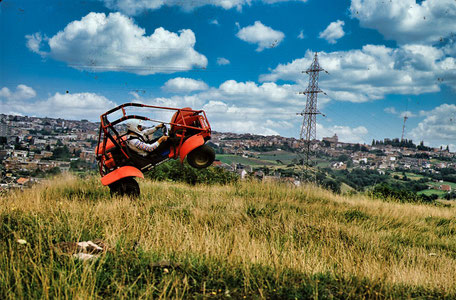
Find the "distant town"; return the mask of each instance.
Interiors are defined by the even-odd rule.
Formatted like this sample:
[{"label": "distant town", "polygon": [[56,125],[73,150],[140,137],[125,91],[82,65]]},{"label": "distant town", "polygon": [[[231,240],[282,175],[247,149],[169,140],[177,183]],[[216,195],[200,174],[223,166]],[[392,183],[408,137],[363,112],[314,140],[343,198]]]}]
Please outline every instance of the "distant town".
[{"label": "distant town", "polygon": [[[31,185],[50,175],[68,172],[86,172],[96,170],[96,160],[94,151],[97,141],[99,123],[82,120],[78,121],[50,118],[43,118],[0,114],[0,189],[21,188]],[[456,169],[456,160],[455,153],[450,152],[449,147],[430,148],[421,143],[415,145],[411,140],[385,139],[381,141],[374,140],[369,144],[344,143],[336,135],[312,142],[311,147],[313,155],[311,163],[331,180],[339,179],[340,183],[350,189],[361,191],[372,183],[360,183],[351,176],[363,177],[360,172],[377,176],[381,182],[388,180],[396,184],[411,182],[422,184],[417,190],[431,190],[439,196],[452,192],[456,183],[452,176]],[[263,180],[280,180],[298,182],[304,158],[303,154],[304,142],[297,139],[278,136],[263,136],[257,135],[213,132],[210,144],[216,150],[217,156],[214,165],[239,174],[242,179],[253,177]]]},{"label": "distant town", "polygon": [[49,174],[56,174],[71,171],[87,171],[96,168],[94,148],[97,142],[98,124],[86,120],[74,121],[60,119],[32,117],[0,114],[0,169],[1,176],[0,185],[1,189],[16,188],[32,185]]}]

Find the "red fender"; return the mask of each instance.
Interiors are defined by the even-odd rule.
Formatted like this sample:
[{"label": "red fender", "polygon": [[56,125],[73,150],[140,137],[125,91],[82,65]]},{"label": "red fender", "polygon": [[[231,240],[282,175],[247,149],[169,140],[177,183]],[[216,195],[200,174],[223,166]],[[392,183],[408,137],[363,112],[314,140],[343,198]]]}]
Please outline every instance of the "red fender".
[{"label": "red fender", "polygon": [[184,142],[180,148],[179,154],[181,163],[182,163],[185,158],[189,152],[190,153],[194,149],[199,147],[205,143],[204,138],[200,135],[196,135],[189,138]]},{"label": "red fender", "polygon": [[130,166],[126,166],[119,168],[101,178],[101,183],[105,186],[109,185],[123,178],[128,177],[137,177],[144,178],[144,176],[140,170],[134,167]]}]

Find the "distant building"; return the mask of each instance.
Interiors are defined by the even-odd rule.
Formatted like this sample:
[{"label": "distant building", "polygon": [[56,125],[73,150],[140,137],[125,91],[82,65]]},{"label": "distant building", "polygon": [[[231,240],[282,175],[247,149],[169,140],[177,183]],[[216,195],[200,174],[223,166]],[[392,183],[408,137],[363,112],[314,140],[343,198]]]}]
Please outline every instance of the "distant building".
[{"label": "distant building", "polygon": [[321,140],[326,141],[332,143],[338,143],[338,138],[337,134],[333,134],[335,135],[332,137],[323,137],[323,139]]},{"label": "distant building", "polygon": [[32,184],[31,178],[22,177],[18,179],[17,180],[17,184],[23,186],[31,186]]},{"label": "distant building", "polygon": [[443,191],[451,192],[451,186],[449,185],[443,184],[439,186],[439,189]]},{"label": "distant building", "polygon": [[10,133],[9,126],[6,124],[0,123],[0,137],[7,137]]},{"label": "distant building", "polygon": [[212,164],[212,166],[217,167],[222,167],[222,162],[218,160],[215,160]]},{"label": "distant building", "polygon": [[341,162],[336,162],[332,164],[332,166],[334,169],[345,170],[347,169],[347,165],[345,163]]},{"label": "distant building", "polygon": [[240,177],[241,179],[245,179],[247,175],[248,174],[246,170],[242,169],[237,169],[236,172]]}]

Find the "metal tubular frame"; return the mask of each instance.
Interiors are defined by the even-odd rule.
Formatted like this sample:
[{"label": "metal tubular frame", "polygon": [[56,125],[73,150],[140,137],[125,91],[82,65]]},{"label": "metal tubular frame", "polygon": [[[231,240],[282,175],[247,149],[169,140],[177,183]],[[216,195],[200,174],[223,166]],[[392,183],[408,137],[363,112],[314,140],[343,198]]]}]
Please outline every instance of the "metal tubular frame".
[{"label": "metal tubular frame", "polygon": [[[105,156],[106,146],[108,139],[117,147],[118,147],[126,158],[129,158],[128,154],[124,151],[118,142],[121,135],[112,127],[128,119],[137,119],[154,122],[167,124],[176,126],[183,127],[183,132],[180,138],[179,149],[181,146],[187,129],[191,129],[211,133],[211,128],[207,120],[206,113],[202,110],[183,109],[167,107],[156,106],[137,103],[125,103],[108,111],[100,116],[101,121],[100,126],[97,146],[96,157],[99,162],[99,171],[102,176],[104,175],[103,168],[105,165]],[[128,107],[134,107],[158,109],[173,111],[180,113],[183,124],[170,122],[165,122],[137,115],[127,115],[125,108]],[[197,115],[201,114],[205,117],[199,119],[202,128],[187,125],[185,119],[182,115],[182,112],[191,112]],[[111,122],[108,120],[107,116],[119,110],[122,110],[122,117]],[[178,152],[176,150],[173,157],[174,158],[178,157]],[[116,139],[109,131],[110,128],[116,136]],[[102,146],[100,151],[99,145],[102,142]],[[101,140],[103,135],[103,141]]]}]

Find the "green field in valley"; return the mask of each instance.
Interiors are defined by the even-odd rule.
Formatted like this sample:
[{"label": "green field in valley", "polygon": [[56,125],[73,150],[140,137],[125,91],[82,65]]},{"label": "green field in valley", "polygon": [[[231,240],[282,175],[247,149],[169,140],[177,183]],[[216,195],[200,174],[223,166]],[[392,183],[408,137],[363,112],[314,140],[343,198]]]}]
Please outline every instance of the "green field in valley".
[{"label": "green field in valley", "polygon": [[277,165],[276,161],[263,160],[255,158],[238,156],[239,155],[227,154],[218,154],[217,153],[216,158],[222,162],[230,165],[233,163],[240,163],[244,165],[259,166],[270,166]]},{"label": "green field in valley", "polygon": [[[408,179],[413,180],[419,180],[425,177],[423,176],[418,174],[406,172],[407,173],[405,173]],[[392,172],[391,174],[392,178],[393,176],[397,176],[401,179],[403,178],[403,174],[400,172]]]},{"label": "green field in valley", "polygon": [[441,182],[428,182],[428,184],[434,186],[439,187],[441,185],[447,185],[451,186],[452,191],[453,190],[456,189],[456,183],[449,182],[445,181]]},{"label": "green field in valley", "polygon": [[423,190],[418,192],[419,195],[422,194],[429,196],[433,194],[435,194],[439,196],[441,198],[447,194],[447,192],[439,190],[433,189],[426,189],[428,190]]},{"label": "green field in valley", "polygon": [[298,155],[295,153],[293,153],[285,151],[272,151],[270,152],[264,152],[258,155],[259,159],[272,161],[276,162],[276,160],[280,160],[283,164],[291,164],[293,160],[298,161],[299,159]]}]

